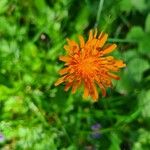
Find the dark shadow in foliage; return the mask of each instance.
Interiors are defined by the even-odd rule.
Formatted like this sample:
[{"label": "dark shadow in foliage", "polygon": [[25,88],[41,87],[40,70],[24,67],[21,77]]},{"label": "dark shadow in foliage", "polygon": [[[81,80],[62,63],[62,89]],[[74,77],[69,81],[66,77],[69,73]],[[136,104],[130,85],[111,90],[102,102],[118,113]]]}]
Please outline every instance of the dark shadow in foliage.
[{"label": "dark shadow in foliage", "polygon": [[55,3],[55,0],[45,0],[46,4],[51,7],[53,7]]},{"label": "dark shadow in foliage", "polygon": [[120,145],[121,150],[131,150],[131,144],[128,140],[124,140]]}]

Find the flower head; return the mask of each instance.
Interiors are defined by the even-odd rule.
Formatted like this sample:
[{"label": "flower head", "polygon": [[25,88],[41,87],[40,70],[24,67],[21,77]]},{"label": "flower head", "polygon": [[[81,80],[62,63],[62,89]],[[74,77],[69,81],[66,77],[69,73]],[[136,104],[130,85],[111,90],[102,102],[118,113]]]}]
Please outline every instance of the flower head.
[{"label": "flower head", "polygon": [[98,123],[95,124],[91,126],[92,134],[91,132],[91,137],[95,139],[99,139],[101,137],[100,128],[101,130],[101,125]]},{"label": "flower head", "polygon": [[101,126],[99,123],[97,123],[93,125],[92,124],[91,128],[93,131],[98,130],[102,127]]},{"label": "flower head", "polygon": [[112,73],[113,72],[118,72],[120,68],[127,66],[122,62],[124,61],[120,60],[116,60],[113,56],[106,56],[116,48],[116,44],[108,44],[104,46],[108,36],[109,35],[101,32],[97,37],[97,30],[93,33],[92,29],[89,33],[89,37],[86,43],[83,37],[84,36],[79,36],[79,38],[80,44],[79,44],[72,40],[68,39],[67,38],[68,45],[65,45],[64,48],[66,50],[67,54],[66,56],[60,56],[59,59],[64,62],[65,62],[65,68],[61,69],[58,73],[63,76],[57,80],[55,84],[55,86],[56,86],[64,82],[66,84],[65,89],[66,92],[71,86],[72,88],[72,93],[75,93],[78,87],[79,88],[82,84],[84,87],[84,92],[83,97],[85,98],[89,96],[91,96],[95,101],[99,98],[97,89],[96,84],[100,87],[103,96],[107,95],[106,94],[106,88],[112,86],[112,81],[110,80],[114,79],[118,80],[119,78],[118,76]]}]

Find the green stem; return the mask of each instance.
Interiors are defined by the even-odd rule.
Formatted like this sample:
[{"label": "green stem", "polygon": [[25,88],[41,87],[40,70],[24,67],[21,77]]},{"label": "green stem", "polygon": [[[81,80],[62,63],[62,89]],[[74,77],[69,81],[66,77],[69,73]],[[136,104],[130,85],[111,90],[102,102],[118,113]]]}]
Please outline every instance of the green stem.
[{"label": "green stem", "polygon": [[103,6],[104,0],[100,0],[99,3],[97,15],[96,20],[95,27],[97,27],[99,23],[100,18]]},{"label": "green stem", "polygon": [[112,42],[123,43],[137,43],[137,41],[136,40],[124,39],[113,38],[109,38],[108,41],[108,42]]},{"label": "green stem", "polygon": [[33,103],[35,102],[33,102],[28,99],[26,99],[26,103],[27,102],[30,109],[34,112],[35,112],[35,114],[42,122],[45,126],[49,126],[49,125],[44,116],[44,112],[41,110],[40,110],[38,106],[35,106],[37,105]]},{"label": "green stem", "polygon": [[67,132],[60,119],[57,115],[56,113],[55,117],[55,121],[56,120],[59,126],[61,126],[62,129],[66,136],[66,137],[71,144],[72,142],[71,140],[70,137]]}]

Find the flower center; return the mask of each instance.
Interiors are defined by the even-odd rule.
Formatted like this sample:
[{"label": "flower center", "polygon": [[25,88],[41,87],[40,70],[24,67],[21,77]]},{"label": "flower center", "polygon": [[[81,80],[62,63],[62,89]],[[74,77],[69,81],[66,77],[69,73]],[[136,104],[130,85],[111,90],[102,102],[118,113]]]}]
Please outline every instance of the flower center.
[{"label": "flower center", "polygon": [[79,72],[83,75],[89,75],[93,73],[94,73],[96,66],[95,59],[93,57],[89,57],[89,58],[84,59],[79,62],[78,67]]}]

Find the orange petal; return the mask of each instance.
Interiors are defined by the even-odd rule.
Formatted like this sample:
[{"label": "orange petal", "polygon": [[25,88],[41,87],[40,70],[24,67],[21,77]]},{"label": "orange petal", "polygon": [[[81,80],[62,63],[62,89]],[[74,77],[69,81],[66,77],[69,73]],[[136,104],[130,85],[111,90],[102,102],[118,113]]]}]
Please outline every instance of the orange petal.
[{"label": "orange petal", "polygon": [[96,38],[97,34],[97,28],[95,29],[94,38]]},{"label": "orange petal", "polygon": [[109,46],[103,50],[103,54],[107,54],[113,51],[117,46],[116,44],[113,44]]},{"label": "orange petal", "polygon": [[84,48],[85,42],[83,36],[79,36],[80,44],[81,49],[83,46]]},{"label": "orange petal", "polygon": [[61,75],[65,75],[64,74],[68,73],[69,68],[67,67],[68,68],[64,68],[59,71],[60,76]]},{"label": "orange petal", "polygon": [[71,61],[71,57],[65,56],[61,56],[60,55],[59,60],[66,62],[67,62]]},{"label": "orange petal", "polygon": [[64,76],[60,78],[55,82],[54,86],[55,85],[56,86],[64,82],[64,80],[66,76]]},{"label": "orange petal", "polygon": [[70,47],[68,45],[64,45],[64,49],[68,52],[70,51]]},{"label": "orange petal", "polygon": [[89,39],[87,40],[92,40],[93,38],[93,32],[94,31],[90,30],[89,35]]},{"label": "orange petal", "polygon": [[90,42],[91,47],[95,47],[96,49],[96,43],[99,41],[96,39],[92,39]]},{"label": "orange petal", "polygon": [[98,93],[96,87],[94,83],[92,83],[91,86],[91,95],[94,101],[97,101],[98,97]]},{"label": "orange petal", "polygon": [[100,34],[98,38],[99,40],[97,44],[97,47],[101,48],[101,46],[102,48],[105,43],[108,37],[108,34]]},{"label": "orange petal", "polygon": [[108,74],[107,72],[108,76],[117,80],[121,79],[120,78],[120,77],[114,74],[108,72]]},{"label": "orange petal", "polygon": [[106,92],[105,88],[98,77],[95,78],[95,79],[100,88],[102,92],[102,95],[105,96],[106,96]]},{"label": "orange petal", "polygon": [[106,86],[104,87],[112,87],[112,84],[111,79],[105,79],[102,84]]},{"label": "orange petal", "polygon": [[104,86],[100,83],[98,84],[102,92],[102,96],[104,96],[105,98],[106,94],[106,90]]},{"label": "orange petal", "polygon": [[109,70],[117,72],[119,70],[118,67],[117,67],[110,65],[105,65],[105,68]]},{"label": "orange petal", "polygon": [[83,98],[86,99],[89,95],[89,90],[86,84],[84,85],[84,89]]},{"label": "orange petal", "polygon": [[101,56],[100,61],[110,61],[114,59],[114,57],[112,56],[108,56],[106,57],[102,57]]},{"label": "orange petal", "polygon": [[79,81],[75,81],[72,87],[72,93],[75,93],[77,89],[80,85],[81,84],[81,80],[77,80]]},{"label": "orange petal", "polygon": [[108,57],[104,57],[109,61],[110,61],[114,59],[114,57],[112,56],[106,56]]},{"label": "orange petal", "polygon": [[68,39],[67,40],[70,50],[69,48],[69,54],[71,54],[75,52],[78,52],[79,50],[79,46],[75,41]]},{"label": "orange petal", "polygon": [[122,60],[116,60],[115,65],[115,66],[120,68],[125,67],[126,67],[126,63],[125,65]]},{"label": "orange petal", "polygon": [[100,39],[104,33],[102,32],[101,32],[98,37],[98,39]]},{"label": "orange petal", "polygon": [[68,91],[71,86],[72,86],[73,82],[68,82],[65,87],[64,90],[67,91]]},{"label": "orange petal", "polygon": [[78,46],[78,44],[74,41],[67,38],[67,43],[68,41],[69,46]]}]

